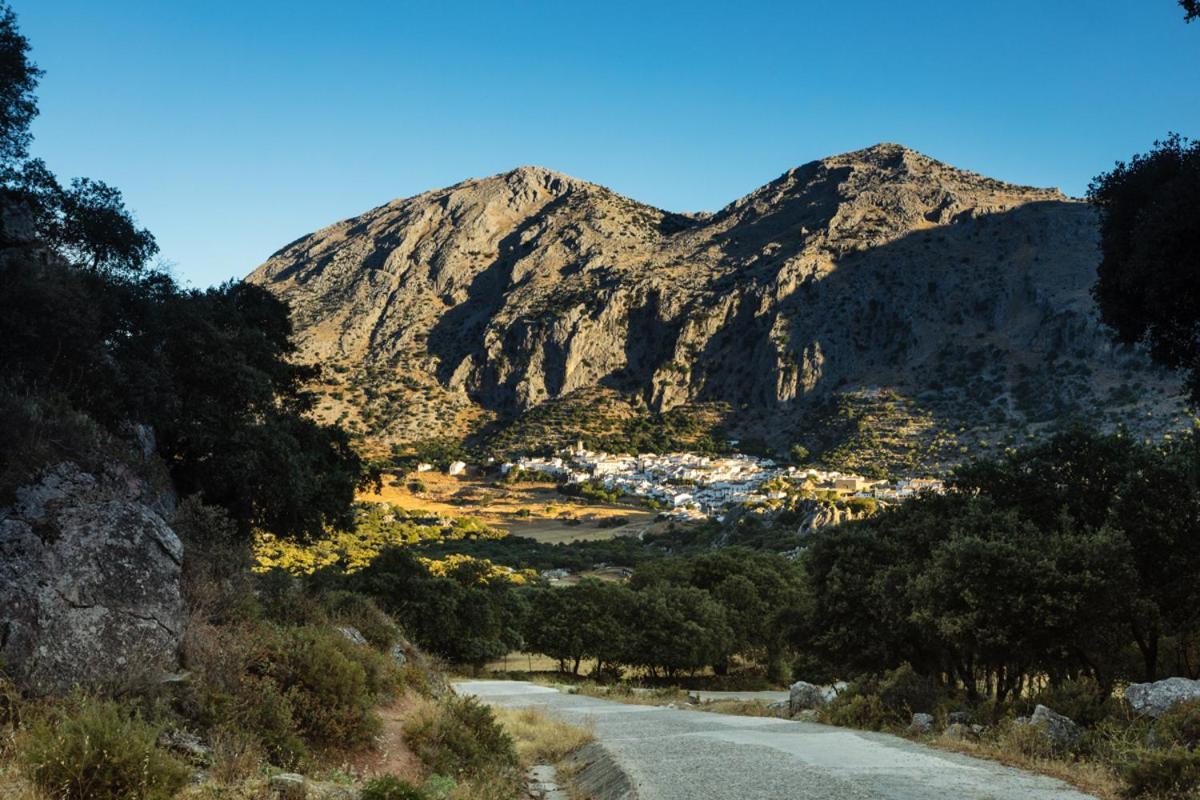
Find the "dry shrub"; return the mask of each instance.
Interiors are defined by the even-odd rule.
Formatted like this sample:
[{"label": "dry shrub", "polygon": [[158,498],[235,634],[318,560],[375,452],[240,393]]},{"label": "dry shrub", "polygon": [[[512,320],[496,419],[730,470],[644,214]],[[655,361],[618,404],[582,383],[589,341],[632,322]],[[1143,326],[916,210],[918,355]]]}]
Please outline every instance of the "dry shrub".
[{"label": "dry shrub", "polygon": [[462,698],[453,696],[436,703],[427,701],[416,708],[404,727],[405,741],[431,772],[476,781],[483,780],[515,785],[519,761],[513,740],[498,723],[490,708],[469,697]]},{"label": "dry shrub", "polygon": [[188,766],[156,746],[162,728],[130,713],[118,703],[75,694],[62,706],[33,721],[18,739],[17,759],[24,773],[43,793],[58,800],[167,800],[186,784],[192,773]]},{"label": "dry shrub", "polygon": [[570,724],[550,716],[540,709],[534,708],[515,709],[497,708],[492,711],[497,721],[513,740],[521,763],[526,766],[537,764],[553,764],[594,739],[594,734],[590,729]]}]

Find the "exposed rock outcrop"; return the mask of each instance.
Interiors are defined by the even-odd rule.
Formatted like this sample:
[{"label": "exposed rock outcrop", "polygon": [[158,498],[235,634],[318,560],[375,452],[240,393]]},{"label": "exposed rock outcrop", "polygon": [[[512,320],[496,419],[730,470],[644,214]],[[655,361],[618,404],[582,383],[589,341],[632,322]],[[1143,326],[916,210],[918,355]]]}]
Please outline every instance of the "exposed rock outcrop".
[{"label": "exposed rock outcrop", "polygon": [[180,587],[183,546],[165,519],[172,513],[173,498],[116,462],[98,474],[85,472],[72,463],[63,463],[45,472],[39,481],[18,491],[14,505],[0,510],[0,658],[18,683],[36,692],[66,689],[74,685],[95,685],[126,678],[136,670],[174,665],[184,628],[184,610]]}]

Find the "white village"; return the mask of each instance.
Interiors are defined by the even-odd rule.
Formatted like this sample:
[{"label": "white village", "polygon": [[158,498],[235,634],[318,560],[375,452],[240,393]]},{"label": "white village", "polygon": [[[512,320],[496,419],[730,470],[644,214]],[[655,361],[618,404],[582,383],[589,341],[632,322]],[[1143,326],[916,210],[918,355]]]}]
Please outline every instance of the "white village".
[{"label": "white village", "polygon": [[726,511],[736,506],[756,506],[786,499],[797,488],[844,498],[867,497],[886,503],[901,502],[923,492],[944,492],[944,481],[934,478],[903,478],[890,482],[832,470],[780,465],[770,459],[738,454],[711,456],[686,452],[662,454],[618,455],[589,451],[579,444],[552,457],[522,457],[501,466],[502,474],[521,473],[547,475],[566,484],[599,484],[606,490],[655,501],[665,509],[664,515],[677,520],[716,518],[719,522]]}]

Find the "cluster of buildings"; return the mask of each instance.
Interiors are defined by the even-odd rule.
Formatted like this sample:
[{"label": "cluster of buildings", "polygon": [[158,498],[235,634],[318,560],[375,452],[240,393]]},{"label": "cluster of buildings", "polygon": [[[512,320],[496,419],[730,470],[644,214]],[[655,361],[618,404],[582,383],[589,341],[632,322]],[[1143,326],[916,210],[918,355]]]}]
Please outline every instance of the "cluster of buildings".
[{"label": "cluster of buildings", "polygon": [[560,481],[577,484],[590,483],[601,484],[607,490],[655,500],[665,508],[668,516],[684,519],[719,518],[729,508],[739,505],[756,505],[785,499],[799,487],[816,492],[827,491],[843,497],[872,497],[887,502],[901,501],[923,491],[943,491],[942,481],[934,479],[905,479],[892,483],[869,480],[860,476],[810,468],[780,467],[773,460],[744,455],[708,456],[690,453],[650,454],[623,456],[588,451],[580,445],[551,458],[523,458],[501,465],[504,475],[515,469],[549,475]]}]

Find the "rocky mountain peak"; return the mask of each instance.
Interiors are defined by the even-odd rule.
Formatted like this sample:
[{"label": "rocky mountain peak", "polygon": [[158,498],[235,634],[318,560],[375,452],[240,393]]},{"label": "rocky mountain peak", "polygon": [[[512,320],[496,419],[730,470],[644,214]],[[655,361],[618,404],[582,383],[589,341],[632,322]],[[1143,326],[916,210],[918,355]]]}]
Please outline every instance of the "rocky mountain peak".
[{"label": "rocky mountain peak", "polygon": [[[543,167],[528,166],[398,200],[300,239],[277,253],[249,277],[285,297],[296,310],[303,355],[339,368],[344,377],[329,382],[323,413],[354,423],[380,442],[459,434],[601,388],[650,413],[699,403],[726,409],[725,430],[782,441],[804,439],[819,410],[848,398],[895,398],[914,420],[901,438],[924,437],[930,461],[947,457],[940,431],[950,428],[995,447],[1041,420],[1100,410],[1117,387],[1138,383],[1163,389],[1120,394],[1132,417],[1161,426],[1173,419],[1169,377],[1154,371],[1140,354],[1114,348],[1098,323],[1089,293],[1097,262],[1095,218],[1091,208],[1054,190],[1015,185],[953,167],[900,145],[885,143],[798,166],[713,214],[672,214]],[[985,427],[1005,432],[973,436]]]}]

